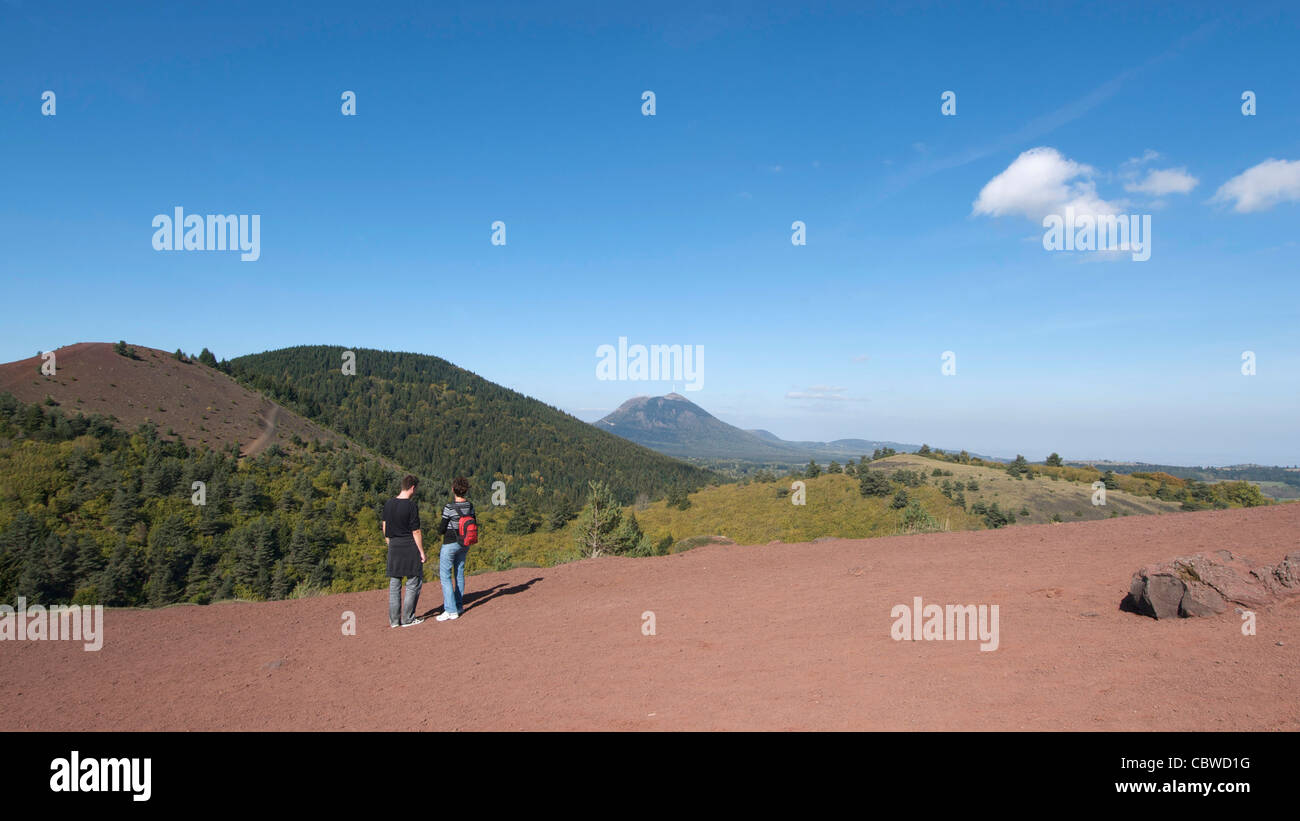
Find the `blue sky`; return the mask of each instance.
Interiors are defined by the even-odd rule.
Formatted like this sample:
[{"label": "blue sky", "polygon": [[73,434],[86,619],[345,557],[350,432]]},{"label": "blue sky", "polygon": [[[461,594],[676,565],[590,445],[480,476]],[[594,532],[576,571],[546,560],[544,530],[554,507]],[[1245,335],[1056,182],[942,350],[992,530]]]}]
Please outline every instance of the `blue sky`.
[{"label": "blue sky", "polygon": [[[996,453],[1194,463],[1300,463],[1300,201],[1299,14],[1291,4],[912,4],[684,4],[639,11],[620,4],[313,4],[311,13],[269,10],[259,3],[174,4],[110,11],[103,5],[0,0],[0,232],[6,288],[0,346],[5,362],[78,341],[117,341],[233,356],[296,344],[323,343],[432,353],[592,421],[633,395],[667,393],[670,382],[597,381],[595,349],[602,344],[683,344],[705,348],[703,388],[688,397],[727,421],[794,439],[873,437]],[[1060,200],[1152,216],[1151,257],[1044,250],[1039,212]],[[180,206],[189,214],[261,214],[260,259],[242,263],[237,253],[154,250],[152,218]],[[341,115],[344,90],[357,93],[357,116]],[[1242,91],[1256,92],[1257,115],[1242,116]],[[793,220],[807,224],[807,245],[791,245]],[[41,116],[43,91],[56,92],[56,116]],[[956,116],[941,114],[941,93],[957,93]],[[491,244],[492,221],[506,222],[506,246]],[[656,115],[641,115],[643,90],[656,93]],[[1242,351],[1256,353],[1256,375],[1241,374]],[[942,352],[956,353],[956,375],[941,374]]]}]

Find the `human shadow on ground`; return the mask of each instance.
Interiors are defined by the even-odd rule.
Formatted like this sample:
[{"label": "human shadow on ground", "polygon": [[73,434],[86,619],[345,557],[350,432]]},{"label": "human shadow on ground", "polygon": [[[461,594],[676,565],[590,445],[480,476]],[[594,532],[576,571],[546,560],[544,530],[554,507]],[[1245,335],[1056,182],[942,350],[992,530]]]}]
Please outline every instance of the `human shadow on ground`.
[{"label": "human shadow on ground", "polygon": [[[462,613],[482,605],[494,598],[525,592],[535,583],[542,580],[542,577],[535,577],[527,581],[511,586],[499,584],[481,591],[471,591],[465,594],[462,601]],[[422,614],[419,618],[427,618],[443,612],[443,606],[439,605]],[[437,592],[441,592],[440,583],[435,581],[428,584]]]}]

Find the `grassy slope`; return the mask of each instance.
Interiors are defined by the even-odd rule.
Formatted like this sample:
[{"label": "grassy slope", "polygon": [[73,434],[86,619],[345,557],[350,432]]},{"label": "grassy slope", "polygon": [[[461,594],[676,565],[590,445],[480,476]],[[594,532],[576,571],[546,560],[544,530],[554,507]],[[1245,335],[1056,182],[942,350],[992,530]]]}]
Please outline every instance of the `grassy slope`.
[{"label": "grassy slope", "polygon": [[[791,481],[712,486],[690,495],[691,505],[687,510],[670,509],[662,500],[634,513],[652,543],[671,533],[676,542],[702,535],[720,535],[742,544],[759,544],[771,541],[802,542],[824,536],[862,538],[899,534],[902,512],[889,506],[892,497],[861,497],[857,478],[840,474],[827,474],[806,480],[806,504],[794,506],[789,495],[777,496],[779,489],[789,489]],[[954,482],[976,480],[979,491],[965,491],[967,510],[979,500],[1017,514],[1017,524],[1049,522],[1054,512],[1064,521],[1096,520],[1118,515],[1155,514],[1179,511],[1180,504],[1114,490],[1108,491],[1106,506],[1093,506],[1091,484],[1042,476],[1018,481],[1001,469],[941,462],[911,455],[899,455],[874,462],[871,467],[888,475],[898,469],[925,470],[926,484],[908,490],[909,497],[917,499],[940,526],[952,530],[984,529],[983,518],[963,510],[940,493],[939,484],[946,478]],[[529,562],[546,565],[575,558],[573,524],[558,532],[512,536],[504,533],[507,510],[480,510],[486,529],[482,548],[470,551],[470,571],[490,569],[497,554],[505,554],[512,563]],[[928,474],[936,467],[953,472],[953,477],[933,477]],[[1031,512],[1027,518],[1019,513],[1026,508]]]}]

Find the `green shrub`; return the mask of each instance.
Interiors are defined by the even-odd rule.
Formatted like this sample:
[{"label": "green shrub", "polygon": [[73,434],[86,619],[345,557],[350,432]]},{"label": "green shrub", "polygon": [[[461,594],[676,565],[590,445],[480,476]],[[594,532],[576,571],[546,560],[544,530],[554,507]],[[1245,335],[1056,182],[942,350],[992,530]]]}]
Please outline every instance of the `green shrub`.
[{"label": "green shrub", "polygon": [[939,524],[921,505],[918,501],[912,500],[905,509],[902,518],[902,529],[904,533],[933,532],[941,529]]}]

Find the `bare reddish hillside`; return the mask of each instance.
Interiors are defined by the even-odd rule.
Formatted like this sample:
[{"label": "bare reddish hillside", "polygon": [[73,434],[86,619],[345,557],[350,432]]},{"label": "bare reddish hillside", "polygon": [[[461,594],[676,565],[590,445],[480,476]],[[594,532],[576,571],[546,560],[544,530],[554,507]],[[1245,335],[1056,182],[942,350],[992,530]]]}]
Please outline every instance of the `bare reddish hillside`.
[{"label": "bare reddish hillside", "polygon": [[[1293,603],[1258,612],[1258,636],[1243,636],[1237,614],[1165,622],[1119,611],[1132,572],[1141,565],[1191,552],[1227,548],[1267,564],[1300,547],[1300,504],[1263,508],[813,544],[754,546],[714,545],[663,558],[590,560],[548,569],[520,569],[471,577],[466,613],[459,621],[389,629],[385,590],[294,601],[107,612],[105,646],[97,654],[67,642],[0,642],[7,696],[0,700],[0,730],[486,729],[1300,730],[1300,605]],[[916,596],[928,603],[1000,605],[1000,648],[986,653],[969,641],[893,641],[891,608]],[[359,635],[344,637],[339,626],[345,610],[357,614]],[[421,613],[437,608],[441,594],[430,584],[421,599]],[[644,612],[655,612],[657,636],[641,634]]]},{"label": "bare reddish hillside", "polygon": [[254,455],[274,442],[289,448],[293,434],[304,440],[344,442],[344,438],[307,420],[248,389],[221,372],[195,362],[180,362],[167,352],[135,345],[137,360],[120,355],[108,343],[78,343],[55,350],[56,374],[50,378],[39,373],[43,360],[36,357],[0,365],[0,391],[8,391],[24,402],[37,403],[51,396],[66,413],[114,415],[125,429],[133,430],[141,423],[153,421],[164,434],[171,428],[190,445],[205,444],[214,448],[237,442],[246,455]]}]

